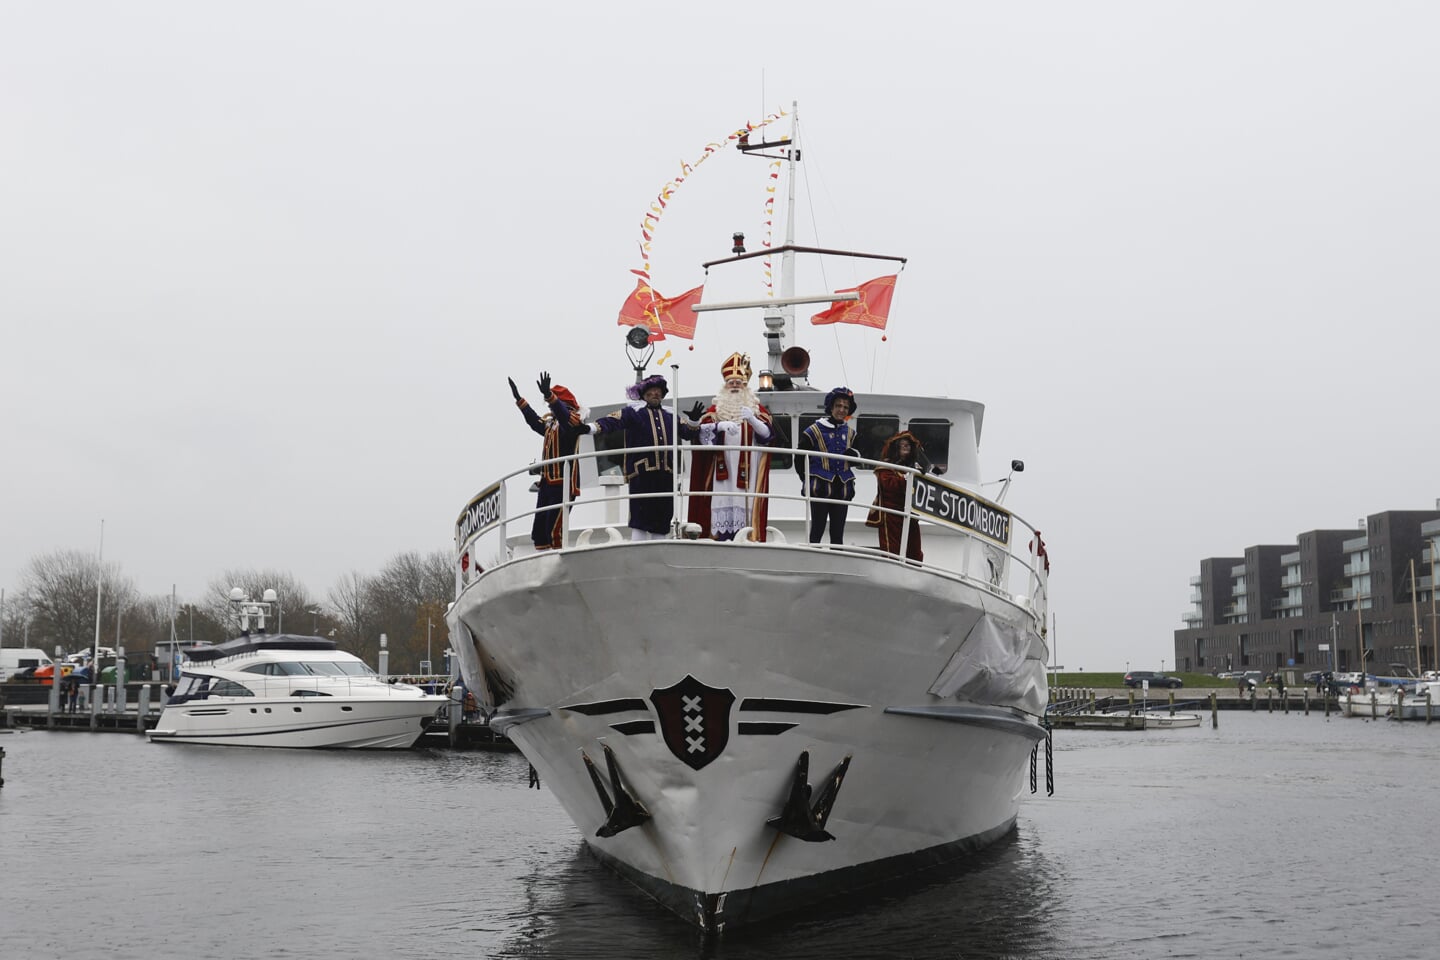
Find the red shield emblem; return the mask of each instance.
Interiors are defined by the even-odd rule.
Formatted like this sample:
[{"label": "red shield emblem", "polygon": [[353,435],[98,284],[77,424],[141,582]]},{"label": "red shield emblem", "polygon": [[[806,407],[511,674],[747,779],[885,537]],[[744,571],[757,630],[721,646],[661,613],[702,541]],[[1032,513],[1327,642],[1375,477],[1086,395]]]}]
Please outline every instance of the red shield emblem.
[{"label": "red shield emblem", "polygon": [[684,679],[668,688],[652,690],[650,699],[658,715],[660,729],[665,743],[680,760],[696,770],[703,768],[719,756],[728,744],[730,711],[736,697],[730,690],[709,687],[688,674]]}]

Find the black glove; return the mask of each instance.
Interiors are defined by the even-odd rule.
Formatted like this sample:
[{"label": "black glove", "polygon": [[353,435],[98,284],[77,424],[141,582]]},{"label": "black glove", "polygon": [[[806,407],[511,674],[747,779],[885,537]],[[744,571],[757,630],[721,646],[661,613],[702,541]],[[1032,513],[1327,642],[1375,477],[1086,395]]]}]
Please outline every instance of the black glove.
[{"label": "black glove", "polygon": [[706,409],[706,407],[703,401],[696,401],[693,405],[687,412],[687,417],[692,421],[699,421]]},{"label": "black glove", "polygon": [[512,392],[514,399],[518,402],[522,399],[521,395],[513,379],[507,377],[507,381]]},{"label": "black glove", "polygon": [[540,378],[537,382],[537,386],[545,399],[549,402],[551,391],[551,377],[548,371],[542,371]]}]

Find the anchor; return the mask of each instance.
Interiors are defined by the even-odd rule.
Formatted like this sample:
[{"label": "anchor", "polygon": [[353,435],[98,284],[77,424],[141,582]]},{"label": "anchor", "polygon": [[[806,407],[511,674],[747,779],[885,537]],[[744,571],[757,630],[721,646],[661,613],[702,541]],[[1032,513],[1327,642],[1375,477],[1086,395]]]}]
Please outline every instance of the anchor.
[{"label": "anchor", "polygon": [[606,822],[597,830],[596,835],[605,838],[612,837],[632,827],[640,825],[651,818],[650,812],[622,785],[618,764],[611,748],[602,743],[614,798],[608,793],[595,765],[582,749],[582,757],[607,816]]},{"label": "anchor", "polygon": [[808,781],[809,753],[804,750],[798,758],[788,798],[780,816],[766,820],[767,825],[798,839],[809,842],[821,842],[836,839],[833,835],[824,829],[830,813],[851,759],[848,755],[831,772],[812,808],[810,801],[812,789]]}]

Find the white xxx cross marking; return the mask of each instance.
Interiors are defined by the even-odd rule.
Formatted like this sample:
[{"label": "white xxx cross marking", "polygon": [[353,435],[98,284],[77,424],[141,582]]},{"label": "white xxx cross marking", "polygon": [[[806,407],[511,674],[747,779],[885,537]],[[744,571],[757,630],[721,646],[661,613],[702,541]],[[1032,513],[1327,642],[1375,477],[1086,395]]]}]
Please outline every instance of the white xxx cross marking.
[{"label": "white xxx cross marking", "polygon": [[705,749],[704,744],[704,735],[696,737],[687,737],[688,753],[701,752]]},{"label": "white xxx cross marking", "polygon": [[682,695],[683,706],[684,712],[701,711],[701,696],[690,697]]},{"label": "white xxx cross marking", "polygon": [[701,731],[703,728],[703,722],[700,716],[686,717],[686,733]]}]

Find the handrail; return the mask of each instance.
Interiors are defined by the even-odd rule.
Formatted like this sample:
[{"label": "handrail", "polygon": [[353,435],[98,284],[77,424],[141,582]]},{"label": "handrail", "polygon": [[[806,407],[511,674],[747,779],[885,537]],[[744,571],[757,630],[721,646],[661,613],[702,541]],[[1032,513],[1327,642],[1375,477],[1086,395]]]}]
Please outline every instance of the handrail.
[{"label": "handrail", "polygon": [[[515,511],[502,501],[497,520],[478,529],[462,540],[457,537],[456,558],[497,527],[503,552],[500,564],[516,559],[509,543],[509,525],[557,508],[561,511],[562,550],[573,549],[571,511],[577,507],[594,507],[611,499],[622,501],[674,498],[677,504],[670,538],[683,538],[686,522],[680,509],[684,498],[721,496],[802,504],[801,524],[808,518],[812,503],[842,503],[853,507],[856,502],[811,496],[807,472],[799,475],[801,490],[799,495],[751,490],[717,491],[684,491],[683,497],[677,496],[683,477],[689,474],[680,457],[686,451],[671,444],[588,450],[532,462],[504,475],[484,489],[491,492],[518,477],[541,474],[546,467],[560,464],[562,497],[558,504],[541,507],[532,502]],[[905,500],[902,508],[883,507],[877,502],[858,506],[902,519],[902,537],[898,556],[874,547],[849,544],[750,544],[756,546],[835,550],[889,559],[959,578],[1006,596],[1012,596],[1000,583],[1007,575],[1002,563],[1013,560],[1030,578],[1029,596],[1038,616],[1043,616],[1046,605],[1044,582],[1031,555],[1016,549],[1021,537],[1012,535],[1007,544],[942,522],[915,508],[914,486],[920,478],[964,493],[971,498],[990,504],[981,494],[917,468],[856,455],[826,454],[827,458],[855,465],[892,470],[906,474]],[[627,491],[581,502],[571,497],[571,476],[583,461],[657,452],[675,455],[675,490],[633,495]],[[917,563],[906,560],[911,520],[917,520],[928,528],[946,531],[1004,553],[1000,570],[992,566],[989,578],[928,561]],[[788,453],[800,459],[815,455],[812,451],[763,445],[691,445],[690,453]],[[991,504],[1033,535],[1035,527],[1013,510]],[[456,566],[456,596],[469,584]],[[969,556],[962,553],[962,565]]]}]

